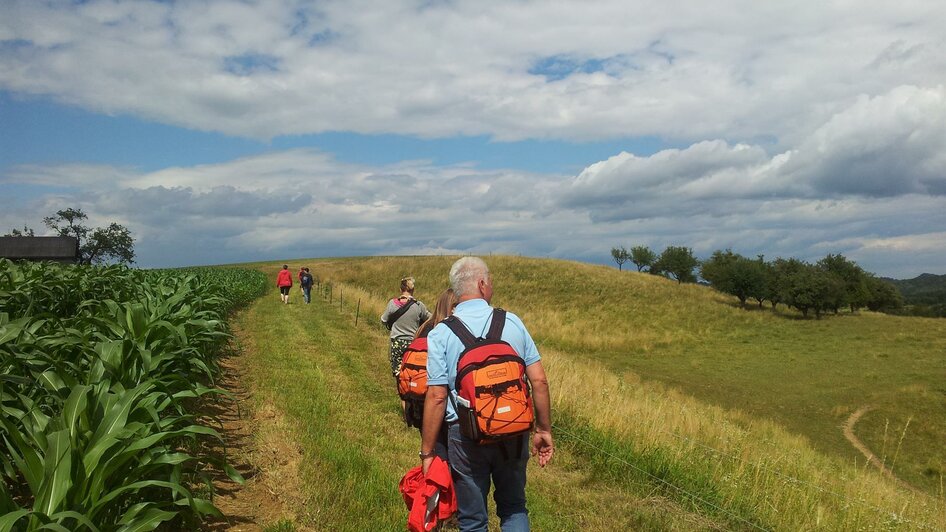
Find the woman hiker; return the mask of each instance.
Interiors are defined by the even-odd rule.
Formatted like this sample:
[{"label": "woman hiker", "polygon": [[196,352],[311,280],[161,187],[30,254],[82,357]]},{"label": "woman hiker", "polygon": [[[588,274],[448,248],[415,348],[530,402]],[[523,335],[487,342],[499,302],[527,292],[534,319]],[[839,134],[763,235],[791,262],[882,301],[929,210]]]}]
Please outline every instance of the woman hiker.
[{"label": "woman hiker", "polygon": [[277,286],[280,291],[281,299],[284,304],[289,304],[289,296],[290,290],[293,284],[292,276],[290,271],[288,265],[283,265],[277,276]]},{"label": "woman hiker", "polygon": [[389,301],[384,312],[380,317],[381,321],[390,331],[390,360],[392,373],[396,382],[404,351],[413,339],[419,326],[430,317],[430,313],[423,303],[413,298],[415,280],[411,277],[404,277],[400,283],[401,295]]}]

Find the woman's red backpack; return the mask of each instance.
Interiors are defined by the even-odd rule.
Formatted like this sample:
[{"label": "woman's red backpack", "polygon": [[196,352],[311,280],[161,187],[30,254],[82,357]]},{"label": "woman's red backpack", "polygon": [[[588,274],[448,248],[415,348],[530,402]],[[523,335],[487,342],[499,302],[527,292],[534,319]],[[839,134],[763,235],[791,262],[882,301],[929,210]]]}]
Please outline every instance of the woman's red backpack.
[{"label": "woman's red backpack", "polygon": [[462,342],[465,348],[459,357],[456,380],[456,409],[462,434],[481,444],[492,443],[527,434],[531,431],[534,420],[531,396],[526,379],[524,361],[511,345],[501,339],[507,313],[503,309],[495,308],[486,338],[476,338],[459,318],[452,316],[443,321]]},{"label": "woman's red backpack", "polygon": [[405,420],[408,425],[418,428],[422,428],[423,418],[424,401],[427,390],[427,354],[428,348],[426,335],[413,340],[405,350],[398,376],[398,392],[401,399],[405,401]]}]

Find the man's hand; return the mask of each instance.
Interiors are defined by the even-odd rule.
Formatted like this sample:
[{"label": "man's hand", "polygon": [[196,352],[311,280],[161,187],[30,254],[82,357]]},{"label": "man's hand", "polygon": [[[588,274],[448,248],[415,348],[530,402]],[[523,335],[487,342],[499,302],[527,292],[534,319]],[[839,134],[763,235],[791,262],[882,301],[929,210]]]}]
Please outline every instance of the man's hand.
[{"label": "man's hand", "polygon": [[422,461],[422,471],[425,476],[427,475],[429,468],[433,461],[434,457],[430,457],[428,458],[423,458]]},{"label": "man's hand", "polygon": [[554,448],[551,432],[537,430],[533,436],[533,443],[531,452],[532,456],[537,456],[540,467],[545,467],[551,459],[554,453]]}]

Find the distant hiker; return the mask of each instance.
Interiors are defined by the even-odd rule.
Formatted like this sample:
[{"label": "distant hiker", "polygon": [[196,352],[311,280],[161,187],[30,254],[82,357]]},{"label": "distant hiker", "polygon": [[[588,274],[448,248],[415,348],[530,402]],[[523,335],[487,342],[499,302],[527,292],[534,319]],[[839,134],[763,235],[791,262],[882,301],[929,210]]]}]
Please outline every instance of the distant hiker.
[{"label": "distant hiker", "polygon": [[[398,380],[398,392],[402,400],[402,406],[406,423],[410,426],[421,429],[423,420],[423,411],[427,388],[427,336],[436,324],[451,315],[455,304],[454,292],[452,288],[448,288],[439,295],[433,314],[419,327],[414,339],[405,350],[402,360]],[[443,424],[436,443],[435,452],[444,461],[448,461],[447,450],[447,425]]]},{"label": "distant hiker", "polygon": [[311,290],[314,283],[313,277],[309,271],[309,267],[304,267],[303,272],[300,276],[300,285],[303,293],[303,297],[306,304],[309,304],[311,299]]},{"label": "distant hiker", "polygon": [[[495,485],[494,497],[502,531],[529,530],[525,492],[527,451],[532,415],[530,403],[534,405],[535,432],[532,436],[531,452],[538,457],[539,465],[544,467],[553,456],[550,411],[549,385],[535,344],[519,317],[489,305],[493,295],[492,277],[484,260],[474,257],[463,257],[453,264],[449,276],[458,301],[452,317],[435,326],[428,336],[428,390],[425,402],[420,458],[425,472],[432,462],[438,433],[445,417],[448,425],[448,452],[458,503],[460,531],[486,531],[488,527],[487,499],[491,480]],[[531,383],[531,398],[523,377]]]},{"label": "distant hiker", "polygon": [[396,380],[404,351],[412,340],[420,324],[427,320],[431,315],[423,303],[413,298],[415,280],[411,277],[406,277],[401,279],[400,285],[401,295],[389,301],[385,310],[380,318],[382,323],[390,330],[390,359],[392,374]]},{"label": "distant hiker", "polygon": [[283,265],[277,276],[277,287],[280,289],[281,299],[285,304],[289,304],[289,294],[293,283],[291,274],[288,269],[288,265]]},{"label": "distant hiker", "polygon": [[302,286],[302,281],[303,273],[304,275],[306,268],[302,266],[297,274],[298,280],[300,284],[300,291],[303,292],[304,290]]}]

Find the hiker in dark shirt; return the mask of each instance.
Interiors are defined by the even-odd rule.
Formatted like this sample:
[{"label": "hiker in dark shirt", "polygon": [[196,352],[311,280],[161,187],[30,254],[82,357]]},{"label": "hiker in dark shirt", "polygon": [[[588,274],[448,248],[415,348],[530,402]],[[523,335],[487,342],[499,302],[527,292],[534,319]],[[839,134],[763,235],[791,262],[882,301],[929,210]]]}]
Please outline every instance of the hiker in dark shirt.
[{"label": "hiker in dark shirt", "polygon": [[301,272],[299,276],[301,289],[302,289],[304,300],[306,304],[309,304],[311,300],[311,291],[314,281],[313,277],[310,272],[308,267],[304,267]]},{"label": "hiker in dark shirt", "polygon": [[413,339],[419,326],[430,317],[430,313],[422,302],[413,298],[415,283],[414,277],[404,277],[400,282],[401,295],[390,300],[384,312],[380,317],[381,321],[390,331],[390,359],[392,374],[396,380],[404,351]]}]

